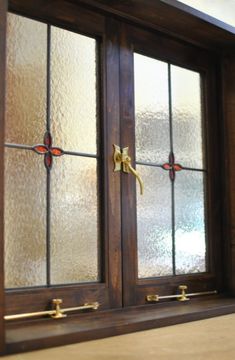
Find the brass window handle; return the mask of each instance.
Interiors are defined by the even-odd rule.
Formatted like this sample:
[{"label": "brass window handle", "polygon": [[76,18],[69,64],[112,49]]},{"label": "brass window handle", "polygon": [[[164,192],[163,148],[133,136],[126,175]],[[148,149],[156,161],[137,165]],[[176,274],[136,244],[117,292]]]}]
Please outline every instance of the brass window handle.
[{"label": "brass window handle", "polygon": [[122,151],[119,146],[114,144],[114,153],[113,157],[114,165],[114,171],[121,171],[121,170],[126,173],[131,173],[135,176],[139,183],[140,187],[140,194],[143,195],[144,187],[143,181],[137,171],[132,167],[131,162],[131,158],[128,153],[129,149],[128,147],[123,148]]}]

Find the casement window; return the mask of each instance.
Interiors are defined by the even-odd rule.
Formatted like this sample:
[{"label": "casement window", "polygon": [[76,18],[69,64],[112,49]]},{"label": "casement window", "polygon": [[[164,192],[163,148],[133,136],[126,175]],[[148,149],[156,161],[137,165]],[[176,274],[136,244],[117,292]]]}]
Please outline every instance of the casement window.
[{"label": "casement window", "polygon": [[10,2],[6,20],[6,43],[5,85],[5,105],[1,113],[4,120],[2,168],[4,227],[2,231],[4,242],[4,275],[2,291],[2,352],[14,352],[67,343],[95,338],[225,313],[234,310],[234,300],[225,298],[224,293],[232,290],[229,284],[228,242],[224,240],[225,235],[226,207],[223,202],[227,190],[222,178],[224,144],[221,125],[222,111],[218,101],[221,95],[221,84],[218,72],[219,59],[211,49],[134,24],[100,11],[68,1],[40,6],[37,1],[29,4],[17,2]]}]

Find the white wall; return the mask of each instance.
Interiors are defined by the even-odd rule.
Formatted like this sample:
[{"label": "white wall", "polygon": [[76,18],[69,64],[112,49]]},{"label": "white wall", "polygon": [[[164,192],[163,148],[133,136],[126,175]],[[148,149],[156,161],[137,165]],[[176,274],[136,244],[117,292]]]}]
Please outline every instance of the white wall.
[{"label": "white wall", "polygon": [[233,26],[235,26],[235,0],[181,0],[179,1],[198,10],[208,14],[220,20]]}]

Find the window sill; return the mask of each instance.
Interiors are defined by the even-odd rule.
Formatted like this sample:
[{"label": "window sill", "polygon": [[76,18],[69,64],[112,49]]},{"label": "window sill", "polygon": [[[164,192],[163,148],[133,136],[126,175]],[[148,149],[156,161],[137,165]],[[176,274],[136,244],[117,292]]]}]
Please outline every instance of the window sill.
[{"label": "window sill", "polygon": [[209,298],[196,299],[183,303],[176,302],[142,306],[123,309],[104,311],[96,313],[74,315],[62,320],[55,321],[46,319],[34,321],[27,323],[9,323],[6,327],[6,338],[7,342],[6,353],[15,353],[24,351],[28,351],[62,345],[117,335],[166,326],[213,317],[228,314],[235,311],[235,298],[214,296]]}]

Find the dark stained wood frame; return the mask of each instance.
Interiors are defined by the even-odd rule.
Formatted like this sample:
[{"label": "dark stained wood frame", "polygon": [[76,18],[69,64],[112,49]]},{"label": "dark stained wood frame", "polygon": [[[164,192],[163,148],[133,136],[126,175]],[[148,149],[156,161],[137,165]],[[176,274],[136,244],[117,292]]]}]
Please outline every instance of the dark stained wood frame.
[{"label": "dark stained wood frame", "polygon": [[71,3],[84,5],[86,8],[95,9],[96,12],[114,16],[118,19],[129,23],[136,24],[140,27],[149,29],[163,33],[168,35],[172,38],[179,39],[203,48],[215,50],[218,54],[224,49],[228,49],[232,50],[234,47],[234,42],[235,28],[193,8],[175,0],[121,0],[117,1],[103,0],[69,0]]},{"label": "dark stained wood frame", "polygon": [[[104,183],[100,185],[107,191],[102,191],[105,195],[102,203],[105,213],[101,214],[101,222],[103,226],[103,252],[102,256],[104,273],[102,277],[101,283],[91,283],[74,285],[22,289],[6,291],[6,301],[5,314],[23,313],[51,308],[51,298],[63,298],[64,307],[71,307],[88,302],[98,301],[101,305],[99,310],[122,307],[121,260],[121,244],[119,239],[120,229],[120,175],[113,177],[113,165],[112,160],[109,156],[113,143],[119,143],[119,76],[118,53],[119,49],[117,36],[118,32],[118,24],[114,21],[105,22],[103,15],[96,15],[86,10],[64,1],[60,1],[60,6],[54,8],[54,2],[46,2],[42,7],[42,1],[28,2],[11,2],[9,8],[14,12],[23,15],[71,30],[96,37],[101,40],[102,69],[101,90],[102,95],[101,114],[101,139],[103,151],[101,155],[102,168]],[[105,112],[107,107],[109,111]]]},{"label": "dark stained wood frame", "polygon": [[[105,209],[105,217],[110,219],[105,224],[106,239],[111,239],[103,244],[107,255],[105,259],[105,279],[108,283],[82,285],[77,293],[78,286],[67,286],[66,306],[81,302],[97,300],[103,301],[101,311],[87,314],[75,314],[59,322],[47,319],[22,322],[8,323],[4,326],[3,315],[7,312],[24,312],[30,302],[32,311],[41,310],[49,305],[40,297],[41,289],[8,292],[4,300],[3,277],[3,199],[3,191],[0,198],[0,353],[14,353],[98,338],[205,318],[235,312],[235,173],[234,169],[235,139],[234,119],[235,115],[235,29],[173,0],[121,0],[117,2],[106,0],[10,0],[8,8],[13,12],[102,39],[103,64],[103,115],[104,119],[103,134],[105,186],[108,190],[104,197]],[[216,254],[211,265],[212,273],[190,278],[190,289],[198,289],[198,281],[205,280],[205,290],[213,287],[221,290],[224,295],[192,300],[189,304],[180,304],[176,302],[141,306],[147,291],[156,291],[154,280],[140,281],[136,284],[136,273],[129,265],[136,262],[135,245],[135,189],[135,179],[125,174],[113,173],[112,152],[112,144],[129,145],[132,157],[134,153],[133,132],[133,104],[132,61],[130,55],[133,39],[137,48],[138,42],[140,50],[151,56],[164,59],[184,66],[191,65],[205,74],[206,116],[209,120],[209,148],[219,149],[218,153],[208,152],[208,161],[210,174],[215,180],[210,185],[208,202],[213,219],[221,218],[223,229],[222,235],[220,221],[215,225],[213,220],[209,228]],[[0,185],[2,190],[3,180],[4,90],[5,56],[5,20],[7,5],[7,0],[0,0],[0,96],[0,121],[1,145],[0,166],[1,172]],[[58,287],[48,290],[48,298],[56,296],[64,297],[64,288]],[[169,279],[169,292],[177,284]],[[126,29],[130,30],[131,38],[125,35]],[[122,300],[122,280],[125,285]],[[144,45],[152,42],[152,49]],[[158,55],[154,47],[158,46]],[[157,37],[159,42],[153,44]],[[216,268],[221,269],[220,275]],[[185,282],[187,278],[180,277]],[[20,310],[18,304],[23,306]],[[224,174],[218,178],[218,174]]]},{"label": "dark stained wood frame", "polygon": [[5,58],[6,36],[6,21],[7,1],[3,0],[0,3],[0,67],[0,129],[0,150],[1,148],[0,157],[0,184],[1,188],[0,195],[0,353],[4,352],[5,344],[5,326],[3,317],[4,315],[5,307],[4,284],[4,225],[4,220],[3,216],[4,202],[3,196],[4,192],[4,160],[3,151],[4,133],[5,101]]},{"label": "dark stained wood frame", "polygon": [[123,246],[123,267],[125,276],[124,287],[124,305],[145,305],[147,294],[156,293],[160,295],[168,295],[176,293],[179,284],[187,284],[191,292],[214,290],[221,291],[222,281],[220,274],[222,264],[220,240],[222,235],[221,228],[221,201],[217,195],[220,189],[220,180],[218,164],[214,159],[218,159],[220,155],[220,140],[218,136],[219,117],[217,115],[217,105],[214,100],[216,95],[214,80],[216,76],[217,65],[214,54],[199,48],[181,43],[162,35],[156,34],[128,25],[122,24],[122,30],[120,54],[121,120],[121,142],[123,147],[129,146],[131,159],[135,160],[135,129],[133,69],[133,53],[135,52],[200,72],[202,77],[203,96],[205,139],[207,144],[206,159],[208,173],[207,182],[208,237],[209,271],[203,274],[169,276],[153,279],[138,279],[137,270],[137,240],[135,178],[122,173],[122,224]]},{"label": "dark stained wood frame", "polygon": [[234,165],[235,161],[235,125],[234,121],[235,117],[235,50],[231,51],[226,51],[223,55],[221,63],[221,77],[222,103],[221,112],[223,113],[224,125],[224,154],[223,158],[224,170],[223,187],[225,190],[223,199],[223,203],[225,211],[224,216],[224,239],[227,240],[224,244],[224,259],[225,259],[223,271],[225,275],[225,289],[228,289],[231,294],[235,295],[235,218],[235,169]]}]

